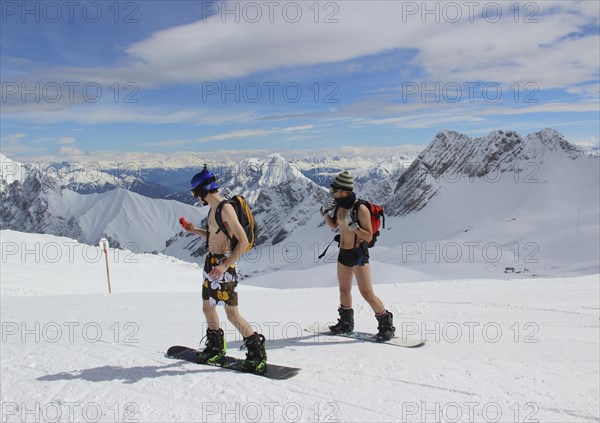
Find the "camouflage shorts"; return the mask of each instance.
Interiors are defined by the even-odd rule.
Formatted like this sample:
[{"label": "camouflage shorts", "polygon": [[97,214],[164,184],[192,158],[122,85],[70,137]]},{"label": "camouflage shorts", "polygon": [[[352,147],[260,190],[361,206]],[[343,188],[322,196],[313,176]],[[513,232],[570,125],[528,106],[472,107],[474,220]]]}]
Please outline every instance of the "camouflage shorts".
[{"label": "camouflage shorts", "polygon": [[208,300],[212,306],[224,305],[231,306],[238,306],[237,282],[237,270],[236,265],[230,266],[224,273],[219,280],[214,280],[210,275],[211,270],[223,262],[226,256],[219,254],[211,254],[209,253],[206,258],[204,268],[203,277],[204,279],[202,291],[202,296],[203,300]]}]

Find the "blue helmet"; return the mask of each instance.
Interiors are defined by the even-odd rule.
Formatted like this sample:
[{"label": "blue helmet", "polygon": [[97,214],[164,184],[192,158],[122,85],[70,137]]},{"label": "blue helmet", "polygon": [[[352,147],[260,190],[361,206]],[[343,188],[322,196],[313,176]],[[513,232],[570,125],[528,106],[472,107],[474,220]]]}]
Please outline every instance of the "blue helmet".
[{"label": "blue helmet", "polygon": [[208,171],[207,167],[205,164],[201,172],[194,175],[191,180],[191,191],[199,190],[208,191],[214,190],[219,188],[216,176],[212,172]]}]

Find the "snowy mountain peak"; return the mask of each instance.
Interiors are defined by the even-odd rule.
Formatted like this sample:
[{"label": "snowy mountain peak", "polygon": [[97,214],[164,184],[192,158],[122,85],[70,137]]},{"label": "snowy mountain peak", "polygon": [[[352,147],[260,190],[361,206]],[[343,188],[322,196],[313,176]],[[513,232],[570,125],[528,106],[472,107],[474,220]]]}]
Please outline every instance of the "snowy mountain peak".
[{"label": "snowy mountain peak", "polygon": [[546,151],[552,151],[563,152],[568,155],[568,158],[575,159],[586,155],[585,151],[581,148],[568,142],[561,133],[553,129],[547,128],[541,131],[528,135],[526,141],[529,143],[537,141],[543,146],[542,148]]},{"label": "snowy mountain peak", "polygon": [[181,215],[194,220],[201,220],[204,215],[200,210],[176,201],[154,200],[122,188],[127,183],[137,179],[126,174],[120,179],[95,167],[63,163],[43,167],[15,162],[2,155],[0,159],[0,228],[26,232],[47,233],[68,237],[95,244],[102,236],[107,236],[123,245],[134,244],[138,251],[148,251],[163,250],[166,241],[181,229],[178,220]]},{"label": "snowy mountain peak", "polygon": [[0,228],[9,228],[29,232],[50,233],[77,238],[81,236],[81,229],[77,221],[72,218],[66,209],[60,183],[46,171],[34,166],[20,164],[2,156],[1,161],[0,188]]},{"label": "snowy mountain peak", "polygon": [[22,181],[25,171],[24,165],[21,163],[12,160],[0,153],[0,191],[3,191],[7,186],[11,184],[15,181]]},{"label": "snowy mountain peak", "polygon": [[524,138],[515,131],[497,130],[481,138],[471,138],[464,134],[449,130],[440,131],[428,146],[399,178],[394,193],[394,198],[388,203],[394,214],[401,215],[422,209],[432,197],[436,195],[445,179],[455,181],[463,176],[470,178],[480,178],[493,173],[520,172],[533,166],[537,168],[547,160],[571,160],[586,157],[585,152],[569,143],[557,130],[545,129],[536,133],[531,134]]},{"label": "snowy mountain peak", "polygon": [[[419,156],[436,154],[445,149],[452,148],[456,152],[460,151],[477,152],[476,158],[484,158],[488,155],[493,156],[496,152],[518,155],[540,157],[551,151],[562,151],[568,153],[571,158],[581,156],[582,150],[568,142],[561,133],[553,129],[547,128],[529,135],[524,138],[515,131],[507,130],[496,130],[484,137],[478,138],[471,138],[466,135],[450,130],[440,131],[429,146]],[[476,157],[469,155],[469,160]],[[493,161],[496,157],[490,157]]]},{"label": "snowy mountain peak", "polygon": [[266,159],[253,158],[245,160],[237,164],[231,173],[231,178],[225,178],[225,187],[230,191],[235,192],[244,191],[246,196],[251,203],[256,201],[258,192],[256,188],[277,185],[290,181],[299,180],[304,184],[312,182],[278,153],[269,155]]},{"label": "snowy mountain peak", "polygon": [[[306,177],[279,154],[273,154],[263,159],[253,158],[245,160],[239,163],[232,169],[230,174],[225,175],[221,184],[221,193],[226,196],[235,195],[241,195],[246,198],[252,210],[257,228],[257,246],[264,243],[276,244],[280,243],[292,233],[306,227],[315,228],[323,221],[318,211],[320,206],[327,196],[327,191]],[[178,254],[182,250],[193,250],[190,255],[195,256],[202,254],[203,245],[192,244],[188,238],[182,239],[176,237],[169,241],[169,246],[164,252],[168,254]]]},{"label": "snowy mountain peak", "polygon": [[277,184],[282,183],[291,179],[306,179],[297,169],[288,162],[279,154],[272,154],[267,159],[262,167],[262,176],[258,183],[262,185]]}]

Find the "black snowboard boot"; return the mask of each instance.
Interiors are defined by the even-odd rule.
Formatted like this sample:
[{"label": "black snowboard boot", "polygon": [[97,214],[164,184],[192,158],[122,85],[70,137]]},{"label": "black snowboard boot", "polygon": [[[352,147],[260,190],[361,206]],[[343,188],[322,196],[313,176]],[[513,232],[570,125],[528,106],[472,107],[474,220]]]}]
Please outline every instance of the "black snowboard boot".
[{"label": "black snowboard boot", "polygon": [[347,309],[340,307],[338,309],[339,316],[338,323],[334,325],[329,327],[332,334],[338,334],[349,333],[354,330],[354,317],[353,319],[354,312],[353,308]]},{"label": "black snowboard boot", "polygon": [[247,349],[246,359],[241,363],[245,370],[253,373],[262,374],[266,373],[267,368],[266,365],[267,358],[266,347],[265,348],[266,341],[264,336],[255,332],[254,334],[244,339],[244,345]]},{"label": "black snowboard boot", "polygon": [[224,337],[224,333],[222,329],[217,330],[213,330],[207,329],[205,338],[207,339],[206,344],[206,348],[201,352],[197,353],[198,361],[201,363],[214,363],[219,361],[225,356],[226,352],[226,343]]},{"label": "black snowboard boot", "polygon": [[388,341],[395,336],[395,328],[393,325],[393,314],[386,310],[386,313],[381,316],[376,316],[378,323],[378,333],[376,334],[376,338],[378,342],[383,342]]}]

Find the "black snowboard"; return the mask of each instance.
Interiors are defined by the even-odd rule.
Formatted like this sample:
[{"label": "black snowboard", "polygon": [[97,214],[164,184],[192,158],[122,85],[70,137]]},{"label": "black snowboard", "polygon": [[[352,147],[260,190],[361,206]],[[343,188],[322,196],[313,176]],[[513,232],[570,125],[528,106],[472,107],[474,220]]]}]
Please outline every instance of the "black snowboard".
[{"label": "black snowboard", "polygon": [[183,346],[171,346],[165,355],[170,358],[179,359],[202,365],[206,365],[223,368],[256,375],[265,377],[269,379],[281,380],[288,379],[298,374],[300,370],[299,368],[295,368],[271,364],[267,363],[267,370],[265,374],[254,373],[246,371],[242,366],[242,359],[229,356],[225,356],[219,363],[198,363],[196,355],[198,351],[192,348]]}]

